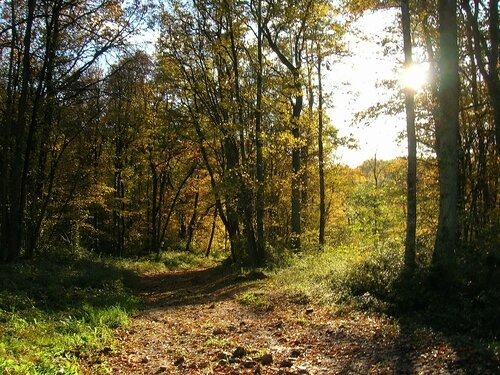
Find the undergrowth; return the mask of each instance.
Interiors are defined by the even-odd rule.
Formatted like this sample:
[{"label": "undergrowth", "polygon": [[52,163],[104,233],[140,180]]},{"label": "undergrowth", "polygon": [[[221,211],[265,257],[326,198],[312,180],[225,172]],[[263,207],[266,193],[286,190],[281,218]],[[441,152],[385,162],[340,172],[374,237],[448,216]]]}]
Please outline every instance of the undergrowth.
[{"label": "undergrowth", "polygon": [[294,299],[313,300],[317,302],[336,306],[340,308],[353,307],[364,307],[368,305],[380,303],[383,297],[391,293],[393,284],[398,278],[402,255],[394,248],[390,246],[379,248],[372,246],[354,248],[346,246],[332,247],[327,246],[321,251],[315,251],[294,255],[287,266],[279,269],[274,275],[273,280],[277,287]]},{"label": "undergrowth", "polygon": [[499,280],[498,272],[492,276],[484,272],[478,274],[477,269],[488,269],[483,265],[460,265],[461,272],[452,290],[445,295],[430,275],[430,265],[419,264],[414,278],[409,282],[403,282],[400,277],[403,266],[403,246],[388,242],[380,246],[336,247],[325,247],[322,252],[314,251],[292,256],[288,265],[276,270],[271,279],[274,286],[291,300],[300,303],[308,303],[313,301],[327,305],[339,313],[347,313],[354,310],[361,311],[368,311],[392,316],[405,326],[428,327],[435,332],[441,332],[451,340],[471,340],[476,343],[478,351],[499,358],[500,337]]}]

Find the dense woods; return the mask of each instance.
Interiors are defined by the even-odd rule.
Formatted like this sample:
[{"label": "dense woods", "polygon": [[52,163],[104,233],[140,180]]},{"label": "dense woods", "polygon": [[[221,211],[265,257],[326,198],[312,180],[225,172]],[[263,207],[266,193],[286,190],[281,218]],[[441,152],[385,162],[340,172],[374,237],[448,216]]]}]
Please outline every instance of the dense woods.
[{"label": "dense woods", "polygon": [[[0,6],[0,264],[56,255],[62,248],[124,258],[173,252],[224,253],[235,264],[252,268],[275,266],[298,253],[320,253],[325,247],[351,249],[353,261],[361,257],[377,281],[359,290],[383,296],[382,283],[404,286],[397,299],[424,298],[411,288],[451,290],[478,305],[498,305],[500,277],[500,88],[499,67],[500,41],[498,0],[383,1],[345,1],[207,0],[150,2],[109,0],[5,1]],[[415,56],[429,63],[431,79],[420,91],[386,81],[389,97],[363,113],[367,121],[381,114],[406,113],[408,157],[380,161],[376,156],[357,167],[344,166],[336,157],[336,149],[348,141],[339,136],[329,109],[335,105],[335,89],[325,84],[336,71],[334,62],[351,53],[346,38],[353,22],[365,12],[382,12],[396,8],[401,10],[401,22],[393,28],[394,58],[409,69]],[[132,41],[147,38],[151,48],[141,49]]]},{"label": "dense woods", "polygon": [[[220,247],[225,243],[234,261],[261,266],[284,248],[307,249],[323,243],[347,241],[337,232],[351,232],[361,220],[366,227],[366,214],[352,219],[351,213],[363,209],[345,181],[364,174],[363,193],[370,196],[370,173],[362,168],[347,170],[334,162],[335,148],[344,141],[338,138],[327,108],[335,99],[334,91],[325,105],[322,81],[330,72],[330,62],[348,52],[343,40],[351,22],[371,5],[353,2],[346,4],[313,0],[299,3],[274,1],[166,3],[160,8],[149,8],[136,2],[125,5],[115,1],[75,2],[7,2],[2,5],[1,63],[2,189],[1,241],[3,261],[33,256],[56,247],[70,245],[81,246],[95,252],[124,256],[181,249]],[[474,2],[427,4],[402,2],[403,26],[400,39],[405,41],[406,66],[412,64],[412,47],[425,55],[434,73],[426,90],[416,95],[407,88],[407,118],[416,117],[418,149],[426,155],[417,163],[429,173],[438,167],[439,215],[431,208],[423,215],[440,217],[438,224],[408,221],[407,264],[412,264],[415,253],[411,231],[437,233],[433,263],[452,271],[457,257],[498,258],[493,251],[498,243],[498,88],[498,4],[491,0],[486,4]],[[408,213],[417,218],[415,206],[423,206],[425,188],[422,177],[416,175],[415,146],[410,143]],[[160,33],[152,52],[137,50],[129,41],[155,12]],[[377,160],[372,160],[375,191],[383,188],[378,180]],[[390,179],[392,184],[401,184],[402,163]],[[417,253],[433,252],[432,239],[425,246],[417,245]],[[395,97],[386,110],[404,103]],[[404,213],[402,207],[378,219]],[[405,228],[399,227],[393,231],[402,239]],[[389,206],[388,199],[381,194],[380,206]],[[413,125],[407,125],[410,140]]]}]

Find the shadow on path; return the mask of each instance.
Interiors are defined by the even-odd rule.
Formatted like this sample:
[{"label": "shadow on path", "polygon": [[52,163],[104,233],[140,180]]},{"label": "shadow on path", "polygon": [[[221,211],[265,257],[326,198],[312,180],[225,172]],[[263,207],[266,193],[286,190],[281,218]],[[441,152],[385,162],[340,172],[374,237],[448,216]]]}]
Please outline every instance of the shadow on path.
[{"label": "shadow on path", "polygon": [[231,299],[236,295],[250,288],[250,281],[254,281],[260,276],[252,273],[247,276],[236,275],[228,270],[219,266],[217,267],[191,270],[177,271],[173,271],[143,276],[136,282],[135,291],[142,297],[145,309],[151,309],[172,306],[199,305],[214,303],[219,301]]}]

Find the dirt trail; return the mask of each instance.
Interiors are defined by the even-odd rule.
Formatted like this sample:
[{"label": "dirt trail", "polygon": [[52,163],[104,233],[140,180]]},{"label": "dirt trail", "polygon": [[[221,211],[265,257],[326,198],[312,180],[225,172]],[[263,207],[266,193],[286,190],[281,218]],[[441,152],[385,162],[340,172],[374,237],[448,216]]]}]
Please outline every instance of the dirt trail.
[{"label": "dirt trail", "polygon": [[138,291],[145,302],[145,310],[136,317],[127,331],[119,332],[120,347],[112,352],[106,361],[113,374],[345,374],[500,374],[498,363],[481,361],[471,347],[456,348],[448,342],[428,334],[423,330],[409,330],[394,321],[368,314],[354,313],[339,315],[317,306],[311,306],[300,300],[294,302],[282,296],[276,296],[269,304],[259,309],[241,304],[236,297],[255,288],[254,284],[243,278],[225,274],[221,269],[214,268],[152,275],[139,280]]}]

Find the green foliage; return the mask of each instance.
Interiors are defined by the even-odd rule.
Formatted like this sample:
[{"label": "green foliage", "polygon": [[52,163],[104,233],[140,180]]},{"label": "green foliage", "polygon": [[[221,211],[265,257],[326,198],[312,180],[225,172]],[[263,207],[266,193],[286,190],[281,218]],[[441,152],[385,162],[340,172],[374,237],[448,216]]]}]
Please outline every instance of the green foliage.
[{"label": "green foliage", "polygon": [[[487,261],[476,255],[476,260],[460,266],[461,273],[455,283],[452,291],[442,289],[433,280],[428,265],[420,264],[413,280],[402,280],[403,258],[403,244],[388,241],[375,247],[373,243],[334,247],[326,246],[323,252],[311,252],[290,256],[288,264],[276,270],[271,280],[277,288],[285,293],[291,301],[301,304],[308,304],[311,300],[329,305],[339,312],[353,310],[369,310],[394,316],[453,335],[467,334],[480,338],[478,345],[484,350],[492,352],[497,348],[500,331],[498,320],[500,297],[500,282],[498,271],[499,259],[498,255],[489,255]],[[487,349],[484,339],[490,340],[488,345],[494,349]]]},{"label": "green foliage", "polygon": [[205,345],[208,347],[224,348],[229,346],[231,344],[230,343],[227,339],[223,338],[214,337],[210,337],[205,341]]}]

